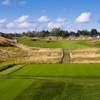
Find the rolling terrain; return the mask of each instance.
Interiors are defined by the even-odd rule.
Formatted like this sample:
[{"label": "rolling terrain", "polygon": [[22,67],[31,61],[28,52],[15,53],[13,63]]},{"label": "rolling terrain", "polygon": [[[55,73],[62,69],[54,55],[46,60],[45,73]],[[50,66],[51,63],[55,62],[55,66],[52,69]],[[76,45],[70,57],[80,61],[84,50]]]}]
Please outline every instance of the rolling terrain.
[{"label": "rolling terrain", "polygon": [[100,51],[99,46],[96,41],[96,43],[89,41],[77,40],[79,41],[69,40],[61,40],[48,42],[47,40],[39,39],[41,40],[33,41],[28,38],[19,38],[17,42],[12,42],[14,41],[4,38],[2,38],[0,42],[0,54],[0,100],[91,100],[100,100]]}]

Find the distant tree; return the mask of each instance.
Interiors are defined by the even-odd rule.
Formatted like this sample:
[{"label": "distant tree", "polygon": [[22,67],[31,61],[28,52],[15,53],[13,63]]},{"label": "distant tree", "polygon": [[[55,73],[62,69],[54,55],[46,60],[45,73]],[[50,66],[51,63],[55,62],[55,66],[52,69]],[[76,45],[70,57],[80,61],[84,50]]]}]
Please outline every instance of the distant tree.
[{"label": "distant tree", "polygon": [[45,33],[42,31],[38,32],[36,34],[37,37],[45,37]]},{"label": "distant tree", "polygon": [[18,37],[24,36],[31,37],[44,37],[51,36],[55,36],[59,37],[59,36],[63,37],[76,36],[77,37],[81,35],[86,36],[90,36],[95,37],[99,35],[100,35],[100,31],[99,33],[96,29],[92,29],[91,31],[85,30],[79,30],[76,32],[73,31],[69,32],[66,30],[66,31],[59,28],[55,28],[53,29],[52,30],[52,31],[45,30],[39,31],[29,31],[21,33],[4,33],[0,32],[0,36],[2,36],[6,38],[12,39]]},{"label": "distant tree", "polygon": [[34,37],[35,35],[35,31],[31,31],[33,32],[29,31],[27,32],[23,32],[22,34],[23,36]]},{"label": "distant tree", "polygon": [[76,36],[76,33],[72,31],[70,32],[70,36]]},{"label": "distant tree", "polygon": [[52,28],[51,35],[54,36],[60,36],[61,34],[61,29],[59,28],[54,28],[53,30]]},{"label": "distant tree", "polygon": [[92,29],[91,31],[91,35],[92,37],[96,37],[98,34],[97,30],[96,29]]},{"label": "distant tree", "polygon": [[88,36],[90,35],[90,32],[86,30],[81,31],[84,33],[81,35]]},{"label": "distant tree", "polygon": [[63,37],[67,37],[65,35],[65,31],[64,30],[60,30],[60,34],[59,35]]},{"label": "distant tree", "polygon": [[42,32],[44,35],[43,36],[45,37],[50,35],[50,33],[47,29],[47,31],[43,30]]},{"label": "distant tree", "polygon": [[64,32],[63,37],[69,37],[70,35],[70,34],[67,30],[65,31]]},{"label": "distant tree", "polygon": [[79,36],[81,35],[85,36],[89,36],[90,34],[90,32],[86,30],[78,30],[77,33]]}]

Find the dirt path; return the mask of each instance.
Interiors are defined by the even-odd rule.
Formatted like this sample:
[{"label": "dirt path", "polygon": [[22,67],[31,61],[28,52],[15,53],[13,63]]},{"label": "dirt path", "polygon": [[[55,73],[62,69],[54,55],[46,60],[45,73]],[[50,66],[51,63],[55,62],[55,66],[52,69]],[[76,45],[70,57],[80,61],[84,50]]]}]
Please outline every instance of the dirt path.
[{"label": "dirt path", "polygon": [[69,50],[65,49],[61,50],[63,51],[63,56],[61,62],[62,64],[66,64],[70,63],[70,54]]}]

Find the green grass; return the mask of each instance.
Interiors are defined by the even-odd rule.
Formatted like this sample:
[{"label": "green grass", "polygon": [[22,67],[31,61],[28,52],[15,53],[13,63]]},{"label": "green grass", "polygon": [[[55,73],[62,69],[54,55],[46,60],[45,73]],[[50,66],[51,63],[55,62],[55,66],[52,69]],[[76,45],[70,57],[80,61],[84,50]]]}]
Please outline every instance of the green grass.
[{"label": "green grass", "polygon": [[19,42],[29,46],[38,47],[51,48],[70,48],[68,49],[72,48],[71,49],[77,48],[90,47],[97,47],[95,46],[94,46],[88,43],[90,41],[84,40],[57,40],[49,42],[46,42],[48,41],[44,39],[40,39],[36,41],[31,41],[33,40],[29,38],[25,38],[21,37],[23,38],[18,38],[18,40]]},{"label": "green grass", "polygon": [[7,75],[12,73],[21,69],[24,65],[15,65],[10,68],[8,68],[5,70],[0,72],[0,75]]},{"label": "green grass", "polygon": [[0,79],[0,100],[100,100],[100,79],[93,79],[95,80],[87,79],[56,79],[44,80],[46,79],[40,80],[34,79]]},{"label": "green grass", "polygon": [[40,80],[35,86],[34,84],[30,86],[26,89],[19,95],[17,96],[15,100],[99,100],[100,98],[100,84],[99,86],[100,80],[96,81],[98,80],[90,81],[92,80],[84,80],[86,81],[82,80]]},{"label": "green grass", "polygon": [[45,76],[50,77],[100,77],[100,64],[31,64],[27,65],[23,68],[20,70],[12,74],[15,75],[31,75],[37,77],[37,76],[40,77],[44,76],[47,77]]},{"label": "green grass", "polygon": [[[21,69],[10,74],[10,76],[8,76],[0,78],[0,100],[100,100],[100,64],[27,64]],[[11,72],[16,69],[16,65],[14,69],[5,70],[3,74],[9,73],[11,70]]]},{"label": "green grass", "polygon": [[32,84],[33,84],[33,80],[29,80],[23,79],[24,80],[18,79],[0,79],[0,100],[14,100],[18,94],[19,95],[23,90],[24,92],[24,88],[25,89]]}]

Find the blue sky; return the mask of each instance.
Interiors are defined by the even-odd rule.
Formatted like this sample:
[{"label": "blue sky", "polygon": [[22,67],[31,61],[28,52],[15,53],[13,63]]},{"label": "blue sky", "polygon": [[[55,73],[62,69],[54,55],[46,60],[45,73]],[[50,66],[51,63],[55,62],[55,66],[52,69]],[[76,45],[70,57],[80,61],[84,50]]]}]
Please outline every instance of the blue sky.
[{"label": "blue sky", "polygon": [[99,26],[100,14],[99,12],[100,8],[100,0],[0,0],[0,31],[5,32],[19,32],[33,30],[41,30],[43,29],[48,30],[46,29],[50,30],[53,28],[61,28],[65,30],[74,31],[81,29],[86,29],[90,30],[91,28],[95,28],[99,30],[100,24]]}]

